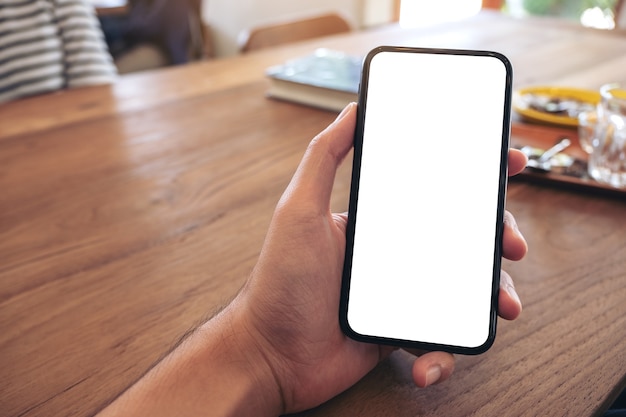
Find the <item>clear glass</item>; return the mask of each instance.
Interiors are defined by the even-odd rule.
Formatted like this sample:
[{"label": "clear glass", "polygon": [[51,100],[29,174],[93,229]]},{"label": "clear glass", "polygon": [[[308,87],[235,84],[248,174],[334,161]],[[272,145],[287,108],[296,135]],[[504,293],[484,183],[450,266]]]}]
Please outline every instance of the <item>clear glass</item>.
[{"label": "clear glass", "polygon": [[587,154],[591,154],[593,149],[593,143],[595,135],[597,124],[597,113],[594,109],[594,111],[583,111],[578,114],[578,131],[579,143],[581,147]]},{"label": "clear glass", "polygon": [[593,130],[592,149],[589,159],[588,171],[591,177],[598,181],[619,188],[626,188],[626,89],[617,84],[606,84],[600,88],[601,99],[597,111],[597,124]]}]

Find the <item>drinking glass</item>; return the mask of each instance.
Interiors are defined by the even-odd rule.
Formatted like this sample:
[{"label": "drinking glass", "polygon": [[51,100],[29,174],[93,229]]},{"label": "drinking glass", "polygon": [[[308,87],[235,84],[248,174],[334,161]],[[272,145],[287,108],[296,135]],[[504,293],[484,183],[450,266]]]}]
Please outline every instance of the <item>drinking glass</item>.
[{"label": "drinking glass", "polygon": [[593,150],[593,143],[598,122],[598,114],[596,110],[590,111],[581,111],[578,115],[578,131],[579,143],[581,147],[587,154],[591,154]]},{"label": "drinking glass", "polygon": [[601,87],[600,91],[601,99],[596,111],[597,123],[592,131],[591,146],[592,150],[589,158],[588,171],[590,176],[600,182],[619,188],[626,188],[626,90],[618,84],[606,84]]}]

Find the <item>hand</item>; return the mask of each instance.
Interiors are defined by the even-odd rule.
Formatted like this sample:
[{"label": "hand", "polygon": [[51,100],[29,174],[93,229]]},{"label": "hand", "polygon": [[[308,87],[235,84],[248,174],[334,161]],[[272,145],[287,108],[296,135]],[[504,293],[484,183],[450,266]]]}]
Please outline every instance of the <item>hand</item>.
[{"label": "hand", "polygon": [[[342,392],[358,381],[395,348],[356,342],[344,336],[338,325],[339,296],[345,245],[346,215],[330,213],[330,196],[337,168],[352,147],[355,125],[356,105],[352,104],[343,111],[337,120],[311,142],[298,169],[276,208],[261,254],[250,278],[237,296],[221,313],[201,326],[164,359],[102,412],[99,417],[128,416],[239,416],[243,415],[270,416],[312,408]],[[441,352],[429,352],[418,355],[413,366],[413,378],[418,386],[422,387],[448,379],[454,368],[454,356]],[[521,313],[521,304],[515,292],[510,276],[502,271],[498,314],[506,319],[515,319]],[[506,212],[503,242],[504,256],[513,260],[521,259],[526,253],[526,243],[517,230],[513,216]],[[522,170],[526,162],[525,155],[511,149],[509,156],[509,172],[515,174]]]},{"label": "hand", "polygon": [[[259,259],[250,279],[239,295],[238,300],[240,318],[268,363],[281,394],[281,412],[293,412],[317,406],[353,385],[393,350],[393,348],[355,342],[343,335],[338,324],[338,311],[345,244],[346,215],[330,213],[330,196],[337,168],[352,147],[355,125],[356,105],[352,104],[341,113],[337,120],[311,142],[297,171],[277,207]],[[441,352],[430,352],[417,357],[413,367],[413,378],[420,388],[444,380],[454,371],[454,356]],[[514,217],[506,212],[503,249],[505,257],[514,260],[521,259],[527,251],[526,243],[517,230]],[[506,319],[515,319],[521,313],[521,304],[515,292],[511,277],[503,270],[499,302],[499,314]],[[525,155],[511,149],[509,156],[509,170],[511,175],[521,172],[526,162]]]}]

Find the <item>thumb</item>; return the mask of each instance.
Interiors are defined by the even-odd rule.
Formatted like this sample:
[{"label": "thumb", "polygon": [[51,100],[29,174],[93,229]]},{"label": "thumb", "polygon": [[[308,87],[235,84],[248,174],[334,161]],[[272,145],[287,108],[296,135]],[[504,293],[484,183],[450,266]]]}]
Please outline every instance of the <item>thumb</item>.
[{"label": "thumb", "polygon": [[298,168],[282,199],[296,199],[313,204],[316,209],[324,213],[329,210],[330,198],[337,169],[353,145],[357,105],[351,102],[339,115],[337,119],[311,141]]}]

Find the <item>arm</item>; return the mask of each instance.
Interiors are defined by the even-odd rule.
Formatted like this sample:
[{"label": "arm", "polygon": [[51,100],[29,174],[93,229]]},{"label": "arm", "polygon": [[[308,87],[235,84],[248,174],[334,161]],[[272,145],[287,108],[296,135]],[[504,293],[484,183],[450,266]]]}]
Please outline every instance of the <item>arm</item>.
[{"label": "arm", "polygon": [[197,329],[169,355],[99,415],[99,417],[124,416],[209,416],[279,415],[282,408],[280,393],[270,370],[265,364],[265,360],[238,317],[238,302],[234,302],[218,315]]}]

